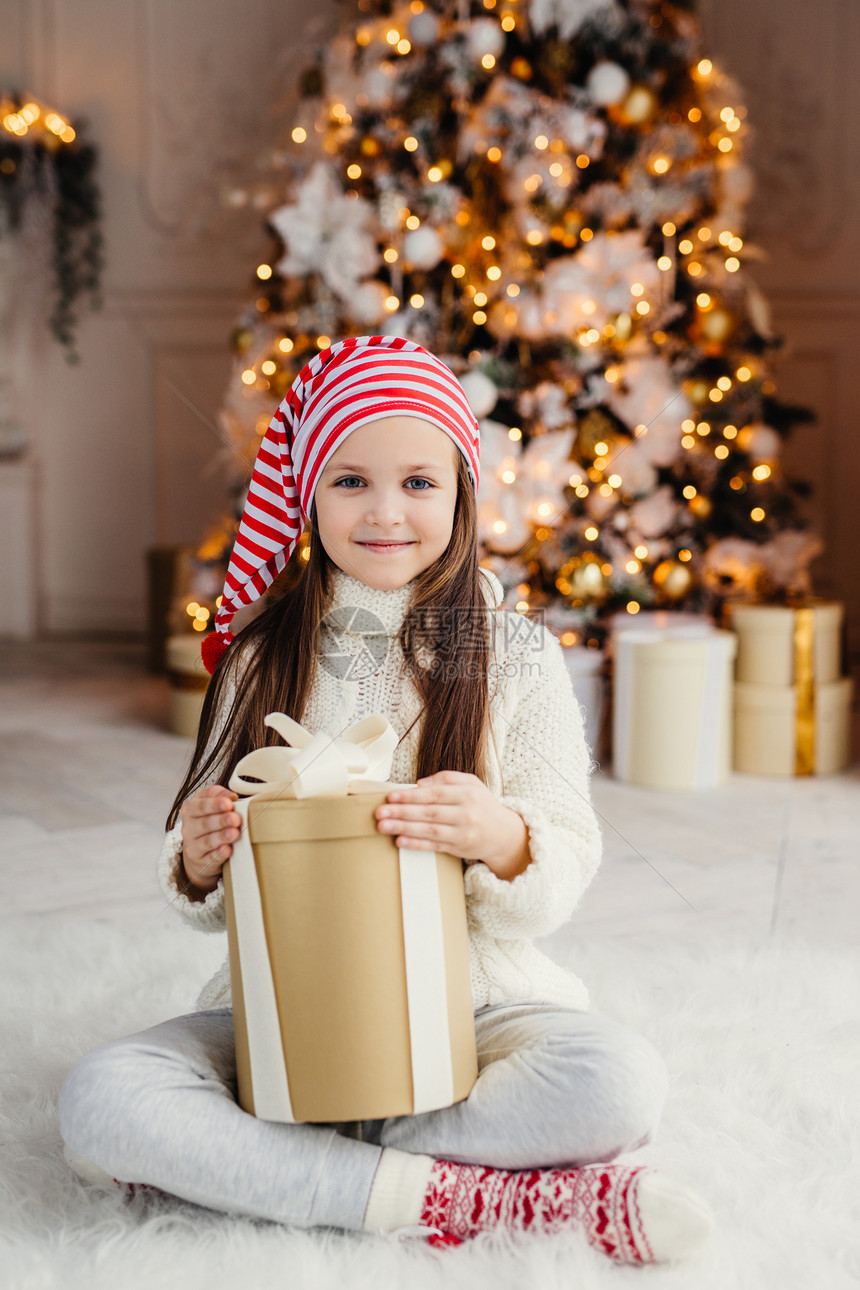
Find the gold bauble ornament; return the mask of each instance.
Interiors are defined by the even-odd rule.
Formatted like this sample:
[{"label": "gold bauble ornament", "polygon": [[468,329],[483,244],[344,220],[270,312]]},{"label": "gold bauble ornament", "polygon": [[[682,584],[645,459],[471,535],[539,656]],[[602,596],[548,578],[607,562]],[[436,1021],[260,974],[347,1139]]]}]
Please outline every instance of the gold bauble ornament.
[{"label": "gold bauble ornament", "polygon": [[659,101],[656,94],[646,85],[634,85],[623,100],[610,113],[623,123],[631,125],[641,125],[651,120],[657,112],[659,105]]},{"label": "gold bauble ornament", "polygon": [[693,575],[688,565],[673,559],[666,559],[656,566],[653,575],[653,582],[660,592],[665,598],[673,601],[682,599],[691,589],[693,581]]},{"label": "gold bauble ornament", "polygon": [[613,321],[614,329],[614,335],[616,342],[623,343],[630,339],[633,329],[633,319],[630,313],[625,311],[616,316]]},{"label": "gold bauble ornament", "polygon": [[592,408],[578,421],[573,456],[584,462],[598,455],[606,455],[596,452],[596,444],[605,443],[610,455],[618,435],[618,424],[600,408]]},{"label": "gold bauble ornament", "polygon": [[609,578],[604,571],[602,558],[591,552],[587,552],[582,555],[574,556],[563,565],[556,579],[556,586],[572,605],[588,601],[600,603],[609,593]]},{"label": "gold bauble ornament", "polygon": [[511,65],[511,73],[518,79],[524,81],[532,80],[533,70],[531,66],[525,58],[519,56],[514,58]]},{"label": "gold bauble ornament", "polygon": [[704,339],[713,344],[722,345],[728,340],[734,331],[737,323],[735,316],[723,306],[716,306],[701,313],[698,320],[698,329]]},{"label": "gold bauble ornament", "polygon": [[688,503],[689,508],[694,515],[700,519],[707,519],[711,514],[713,509],[713,505],[710,499],[700,494],[696,494]]}]

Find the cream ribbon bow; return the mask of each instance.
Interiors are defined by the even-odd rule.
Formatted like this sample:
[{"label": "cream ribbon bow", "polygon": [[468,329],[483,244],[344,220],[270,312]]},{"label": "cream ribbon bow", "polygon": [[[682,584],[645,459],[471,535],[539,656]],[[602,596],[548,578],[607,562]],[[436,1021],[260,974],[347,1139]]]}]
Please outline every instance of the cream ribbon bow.
[{"label": "cream ribbon bow", "polygon": [[290,747],[270,746],[252,751],[239,761],[229,782],[229,789],[245,797],[266,793],[276,793],[285,798],[298,798],[384,791],[388,784],[393,754],[398,742],[397,733],[382,714],[374,714],[357,722],[337,739],[323,733],[312,734],[284,713],[270,713],[264,719],[265,725],[273,728]]}]

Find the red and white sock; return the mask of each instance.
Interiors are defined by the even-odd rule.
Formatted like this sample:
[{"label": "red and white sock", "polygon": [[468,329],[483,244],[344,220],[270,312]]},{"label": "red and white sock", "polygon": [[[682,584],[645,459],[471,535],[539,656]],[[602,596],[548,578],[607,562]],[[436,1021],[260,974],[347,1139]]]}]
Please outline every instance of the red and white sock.
[{"label": "red and white sock", "polygon": [[[557,1232],[574,1229],[581,1231],[590,1245],[621,1263],[648,1263],[668,1261],[689,1254],[705,1241],[713,1222],[705,1206],[692,1193],[656,1171],[639,1166],[595,1165],[582,1168],[508,1171],[416,1157],[385,1150],[369,1207],[367,1227],[391,1227],[417,1223],[459,1241],[499,1227],[512,1232]],[[419,1216],[414,1208],[421,1177],[427,1179]],[[398,1222],[390,1221],[399,1210]]]}]

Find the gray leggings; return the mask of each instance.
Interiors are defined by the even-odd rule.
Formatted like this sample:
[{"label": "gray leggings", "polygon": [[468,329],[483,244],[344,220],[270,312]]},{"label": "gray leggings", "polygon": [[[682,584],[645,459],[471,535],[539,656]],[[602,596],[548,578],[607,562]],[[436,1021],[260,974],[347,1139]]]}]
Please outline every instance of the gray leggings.
[{"label": "gray leggings", "polygon": [[583,1165],[607,1161],[652,1139],[665,1097],[667,1080],[663,1061],[645,1039],[621,1025],[594,1014],[536,1002],[486,1007],[475,1014],[480,1075],[467,1100],[440,1111],[350,1124],[281,1124],[262,1121],[242,1111],[236,1101],[232,1015],[228,1009],[200,1012],[170,1020],[129,1038],[108,1043],[85,1056],[70,1072],[60,1096],[61,1133],[69,1149],[120,1181],[148,1184],[206,1207],[305,1227],[320,1226],[360,1229],[383,1146],[455,1161],[513,1169]]}]

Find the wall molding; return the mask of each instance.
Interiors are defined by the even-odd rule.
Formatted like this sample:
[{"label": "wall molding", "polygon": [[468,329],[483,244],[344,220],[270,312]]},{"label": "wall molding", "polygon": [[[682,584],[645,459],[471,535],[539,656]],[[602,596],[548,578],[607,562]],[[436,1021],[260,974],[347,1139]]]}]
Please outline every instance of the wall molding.
[{"label": "wall molding", "polygon": [[703,0],[701,7],[706,46],[722,70],[739,84],[752,129],[744,153],[755,175],[755,191],[748,215],[751,236],[765,244],[779,242],[798,257],[825,258],[852,238],[851,225],[856,213],[857,189],[852,167],[856,80],[853,56],[858,32],[856,0],[837,0],[815,7],[788,0],[758,0],[754,6],[739,0]]},{"label": "wall molding", "polygon": [[107,593],[99,597],[81,594],[49,594],[42,599],[40,636],[67,635],[82,635],[92,632],[140,634],[146,627],[146,607],[139,596],[120,596]]},{"label": "wall molding", "polygon": [[192,289],[168,291],[113,287],[103,291],[104,305],[101,312],[154,313],[198,312],[210,307],[237,309],[246,298],[246,294],[240,291]]},{"label": "wall molding", "polygon": [[3,557],[0,563],[0,638],[27,640],[35,636],[39,627],[38,583],[38,548],[39,536],[37,522],[38,482],[37,464],[31,451],[18,460],[0,462],[0,547]]},{"label": "wall molding", "polygon": [[151,292],[129,289],[106,292],[103,312],[106,316],[125,320],[151,353],[169,347],[181,346],[221,351],[226,363],[231,359],[230,337],[246,299],[242,294],[222,291]]},{"label": "wall molding", "polygon": [[860,674],[860,512],[856,505],[856,481],[860,475],[860,436],[857,432],[857,410],[860,406],[860,368],[856,358],[860,341],[860,296],[785,290],[769,293],[776,330],[784,339],[785,349],[774,365],[779,394],[789,401],[809,406],[817,416],[813,425],[799,425],[785,447],[784,462],[789,473],[807,479],[814,489],[810,508],[814,525],[825,539],[825,554],[815,562],[815,583],[821,594],[845,601],[849,665]]},{"label": "wall molding", "polygon": [[50,102],[62,112],[59,61],[58,18],[59,0],[20,0],[21,22],[25,40],[25,47],[23,51],[24,82],[17,87],[22,91],[30,91],[39,98]]},{"label": "wall molding", "polygon": [[[272,0],[263,7],[270,10],[268,25],[261,22],[258,6],[256,22],[245,24],[232,19],[232,43],[217,23],[201,23],[171,0],[134,0],[134,77],[137,88],[140,153],[137,187],[138,206],[144,222],[175,245],[204,241],[218,245],[222,241],[226,194],[260,182],[253,163],[273,143],[274,119],[267,106],[283,95],[283,69],[267,42],[258,44],[258,30],[275,28]],[[236,45],[245,56],[244,71],[255,92],[248,94],[236,80]]]}]

